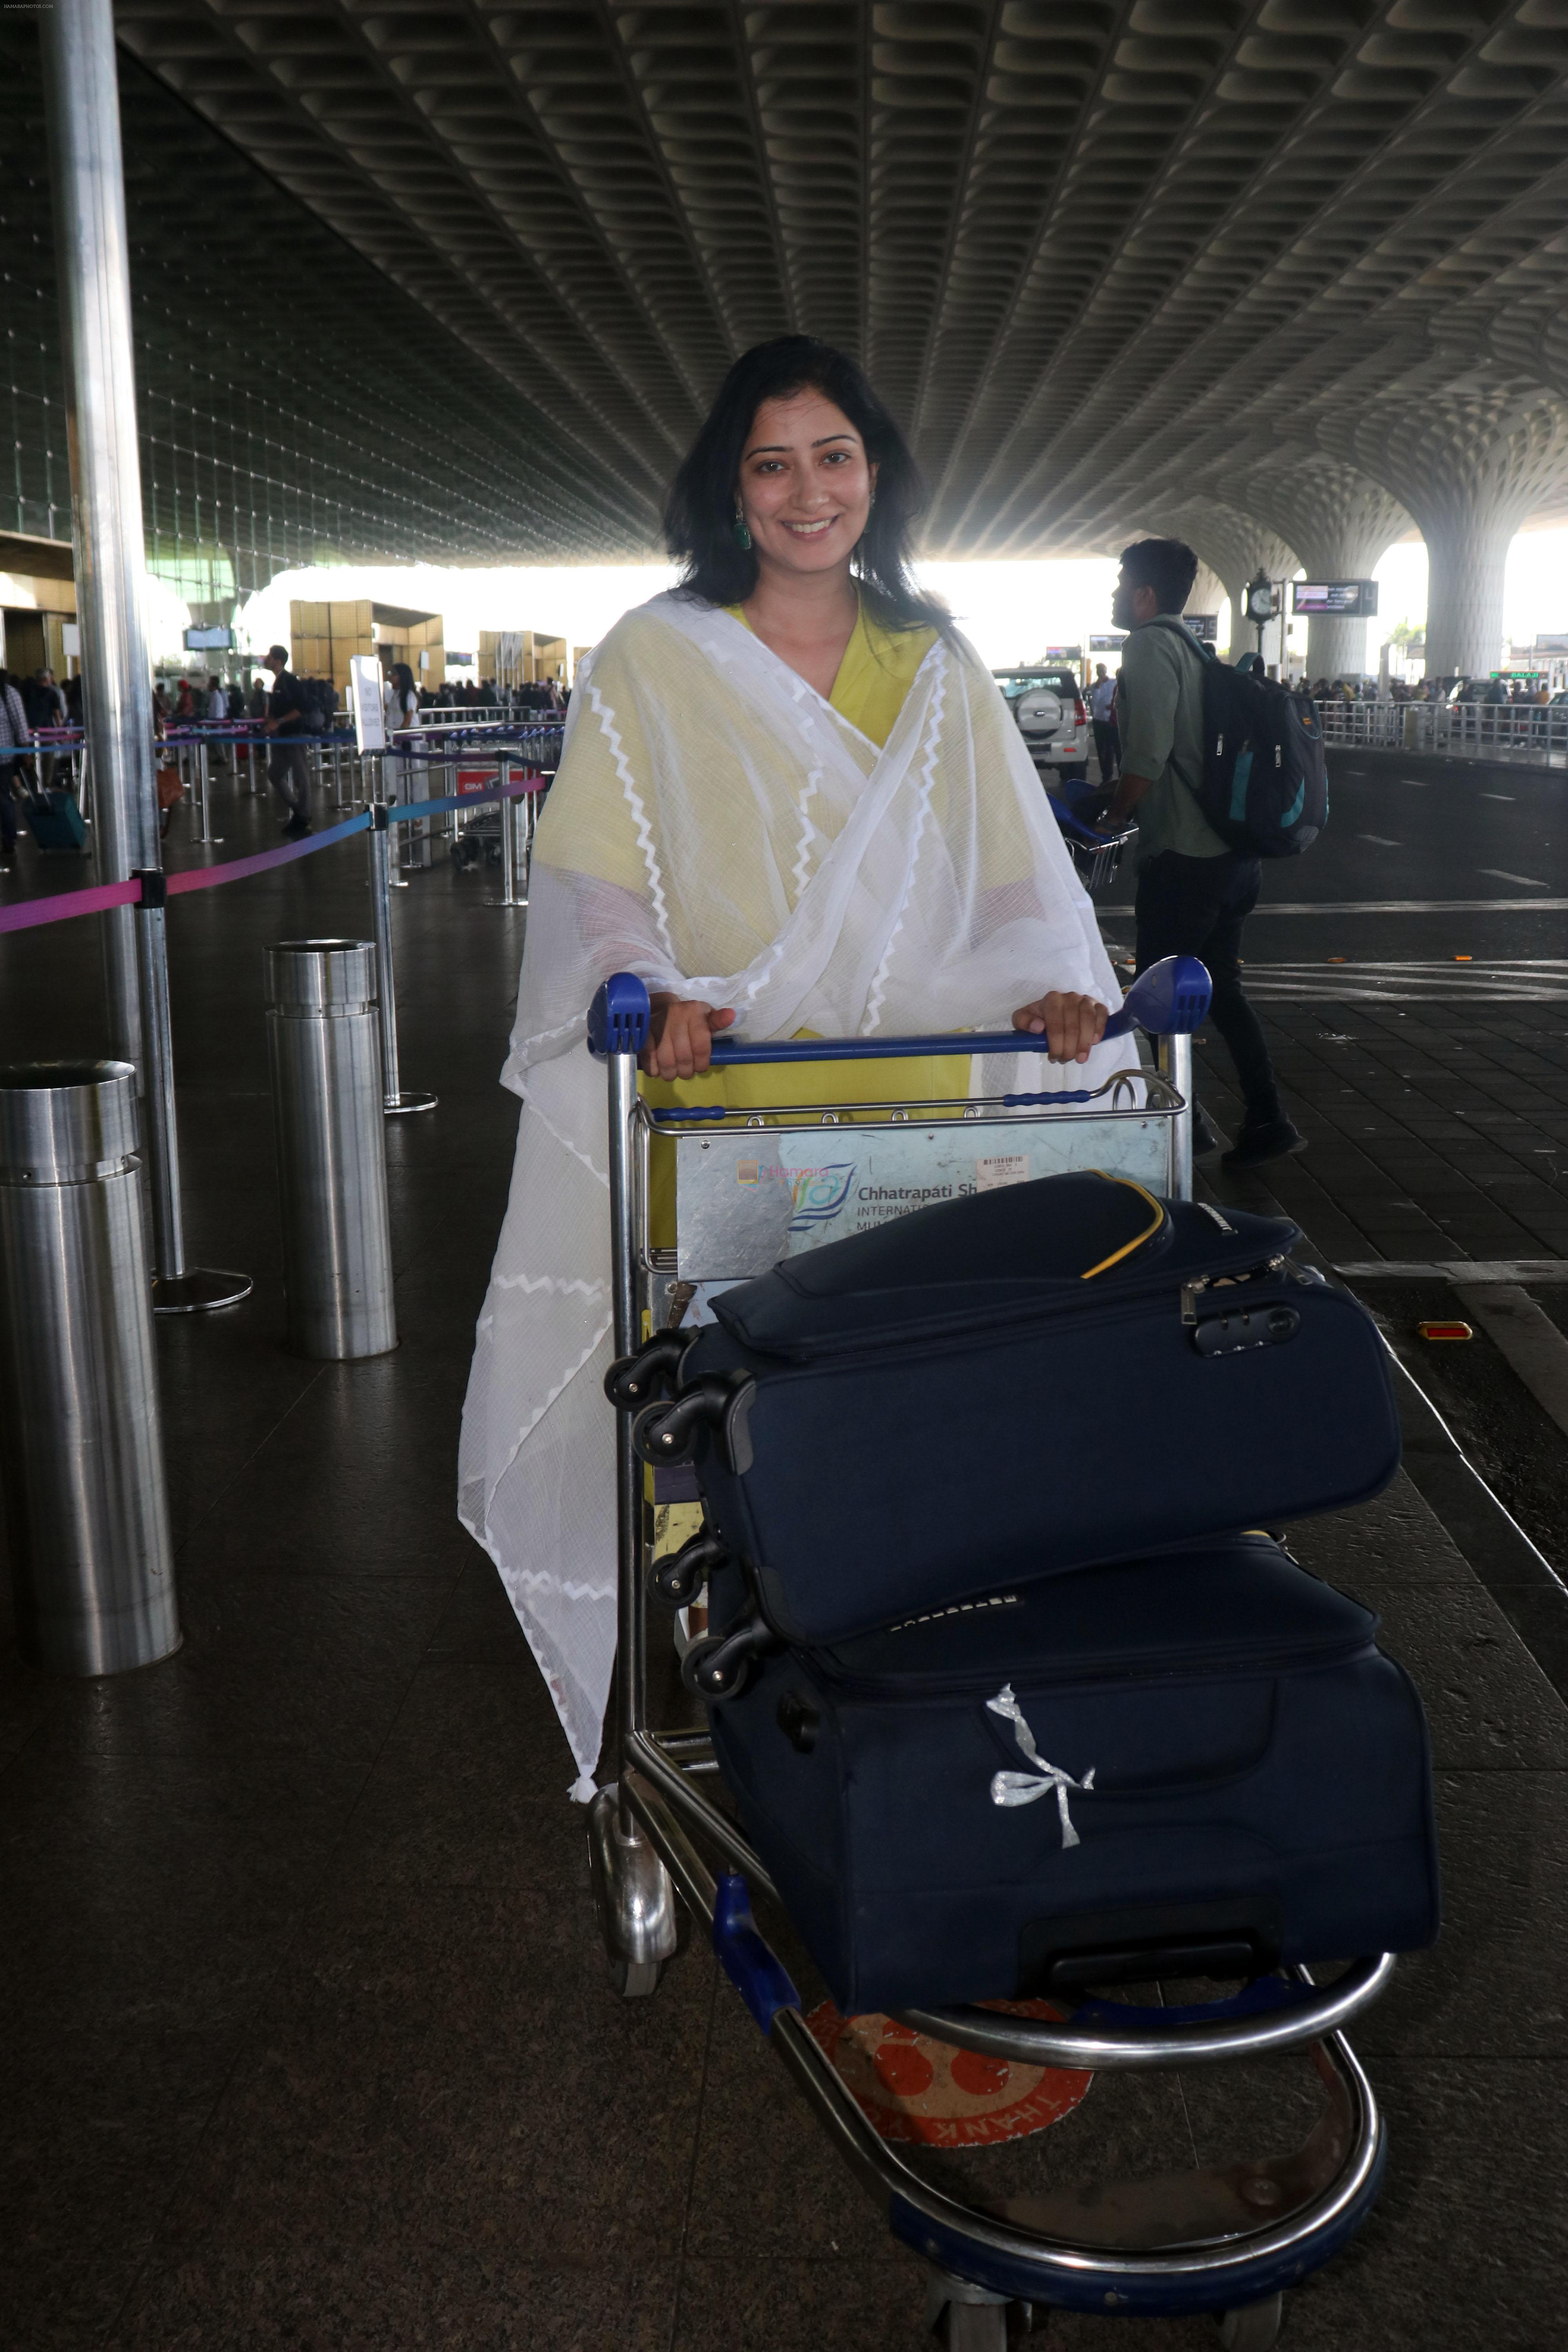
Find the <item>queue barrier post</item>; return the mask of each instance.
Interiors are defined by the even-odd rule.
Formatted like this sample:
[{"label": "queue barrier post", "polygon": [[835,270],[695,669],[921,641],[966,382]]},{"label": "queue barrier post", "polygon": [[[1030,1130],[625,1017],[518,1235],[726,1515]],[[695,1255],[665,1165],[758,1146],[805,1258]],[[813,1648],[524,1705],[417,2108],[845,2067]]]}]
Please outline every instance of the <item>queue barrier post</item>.
[{"label": "queue barrier post", "polygon": [[198,740],[190,746],[197,818],[196,842],[202,845],[219,845],[224,837],[214,833],[210,796],[210,773],[207,744]]},{"label": "queue barrier post", "polygon": [[432,1093],[401,1088],[396,1024],[395,983],[391,929],[391,890],[393,883],[389,807],[384,801],[373,803],[370,835],[370,877],[374,940],[379,976],[379,1011],[384,1111],[388,1117],[434,1110],[438,1098]]},{"label": "queue barrier post", "polygon": [[154,1314],[170,1315],[210,1311],[241,1302],[253,1290],[252,1277],[234,1271],[186,1265],[166,947],[167,875],[161,867],[138,869],[132,878],[141,885],[141,898],[134,909],[136,952],[143,1058],[144,1142],[150,1184],[154,1268],[153,1303]]},{"label": "queue barrier post", "polygon": [[284,941],[266,950],[268,1038],[282,1234],[288,1344],[307,1358],[339,1360],[384,1354],[397,1344],[383,1117],[375,943],[343,939]]},{"label": "queue barrier post", "polygon": [[177,1649],[180,1637],[155,1359],[138,1135],[136,1071],[123,1060],[18,1065],[0,1071],[0,1438],[11,1561],[22,1647],[35,1663],[58,1674],[98,1676],[147,1665]]},{"label": "queue barrier post", "polygon": [[509,754],[503,752],[499,755],[497,782],[503,789],[503,796],[498,803],[500,835],[501,885],[500,896],[486,900],[488,905],[507,909],[527,907],[526,892],[520,897],[518,887],[518,845],[515,821],[518,799],[505,797],[505,788],[510,783],[511,763]]}]

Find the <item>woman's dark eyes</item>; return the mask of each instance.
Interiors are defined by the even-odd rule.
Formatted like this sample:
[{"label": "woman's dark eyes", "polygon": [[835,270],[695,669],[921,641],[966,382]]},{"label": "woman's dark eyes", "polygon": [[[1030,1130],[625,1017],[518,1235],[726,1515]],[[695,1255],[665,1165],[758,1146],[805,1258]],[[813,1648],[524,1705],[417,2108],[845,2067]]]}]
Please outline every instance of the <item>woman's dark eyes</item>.
[{"label": "woman's dark eyes", "polygon": [[[853,461],[855,453],[849,450],[839,449],[825,452],[822,462],[837,466]],[[781,472],[784,469],[782,461],[775,459],[764,459],[758,462],[754,470],[759,477]]]}]

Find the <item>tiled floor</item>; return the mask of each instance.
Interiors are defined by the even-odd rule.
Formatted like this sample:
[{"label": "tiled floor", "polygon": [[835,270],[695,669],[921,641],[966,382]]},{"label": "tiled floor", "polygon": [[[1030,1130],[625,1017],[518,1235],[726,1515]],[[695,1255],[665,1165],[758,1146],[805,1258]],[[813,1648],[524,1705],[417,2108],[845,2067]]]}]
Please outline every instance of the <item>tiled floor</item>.
[{"label": "tiled floor", "polygon": [[[491,1570],[452,1517],[453,1457],[470,1335],[506,1192],[515,1105],[498,1087],[521,919],[483,907],[484,877],[425,876],[397,905],[406,1076],[441,1090],[437,1113],[391,1127],[403,1345],[392,1358],[356,1366],[315,1367],[283,1354],[259,990],[261,944],[293,933],[363,929],[361,844],[263,882],[184,902],[171,923],[189,1189],[200,1254],[258,1275],[251,1302],[160,1331],[186,1643],[167,1664],[108,1684],[57,1684],[11,1663],[0,1686],[0,1941],[5,2117],[0,2340],[20,2351],[394,2352],[524,2347],[531,2352],[911,2352],[924,2339],[922,2279],[835,2164],[699,1939],[676,1958],[651,2002],[616,2000],[597,1948],[569,1755]],[[1563,1948],[1568,1930],[1568,1709],[1486,1584],[1406,1477],[1370,1509],[1297,1531],[1302,1559],[1374,1602],[1427,1696],[1440,1779],[1448,1926],[1355,2036],[1391,2116],[1392,2161],[1384,2204],[1353,2250],[1295,2295],[1285,2342],[1303,2352],[1545,2352],[1558,2344],[1568,2180]],[[1054,2179],[1224,2158],[1249,2130],[1289,2137],[1295,2061],[1264,2075],[1103,2080],[1061,2125],[1021,2150]],[[0,968],[0,1014],[39,1052],[96,1044],[96,973],[86,940],[65,929],[22,938]],[[1213,2345],[1210,2325],[1054,2320],[1047,2342],[1131,2352]],[[1382,1085],[1307,1039],[1290,1083]],[[1332,1205],[1314,1146],[1312,1208]],[[247,847],[242,807],[226,851]]]},{"label": "tiled floor", "polygon": [[[1260,1006],[1287,1102],[1311,1141],[1307,1156],[1268,1170],[1269,1187],[1330,1256],[1345,1262],[1568,1257],[1568,1007],[1556,1003],[1344,1003],[1333,999],[1327,982],[1321,1003]],[[1199,1051],[1201,1090],[1227,1129],[1240,1118],[1233,1072],[1217,1037]]]}]

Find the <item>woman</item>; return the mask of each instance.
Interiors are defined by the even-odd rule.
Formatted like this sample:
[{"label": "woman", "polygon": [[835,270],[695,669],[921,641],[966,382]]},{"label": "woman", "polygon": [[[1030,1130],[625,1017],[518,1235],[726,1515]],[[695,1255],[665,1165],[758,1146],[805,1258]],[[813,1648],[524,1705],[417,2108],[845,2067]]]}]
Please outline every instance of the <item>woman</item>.
[{"label": "woman", "polygon": [[394,662],[384,687],[384,710],[387,751],[384,760],[383,792],[388,802],[406,796],[410,772],[407,758],[395,756],[400,751],[405,755],[411,751],[413,737],[405,731],[416,728],[419,703],[412,669],[406,662]]},{"label": "woman", "polygon": [[[1040,1047],[1090,1086],[1125,1062],[1127,1050],[1098,1044],[1117,990],[1093,916],[996,685],[939,608],[915,593],[905,562],[917,478],[899,431],[852,362],[798,336],[758,347],[737,362],[673,487],[666,534],[687,568],[682,587],[626,614],[577,673],[561,766],[536,836],[517,1021],[502,1080],[524,1098],[510,1201],[478,1333],[461,1441],[459,1516],[496,1561],[554,1698],[581,1772],[574,1795],[590,1797],[616,1641],[613,1418],[600,1386],[612,1352],[604,1076],[583,1044],[588,1002],[612,971],[638,972],[655,1004],[647,1077],[718,1099],[710,1040],[742,1015],[749,1037],[926,1033],[1011,1024],[1037,1041],[1022,1083],[1037,1087]],[[925,1065],[837,1065],[826,1087],[845,1100],[971,1092],[964,1055]],[[726,1100],[782,1099],[779,1076],[728,1073]],[[1013,1085],[992,1062],[973,1092]]]}]

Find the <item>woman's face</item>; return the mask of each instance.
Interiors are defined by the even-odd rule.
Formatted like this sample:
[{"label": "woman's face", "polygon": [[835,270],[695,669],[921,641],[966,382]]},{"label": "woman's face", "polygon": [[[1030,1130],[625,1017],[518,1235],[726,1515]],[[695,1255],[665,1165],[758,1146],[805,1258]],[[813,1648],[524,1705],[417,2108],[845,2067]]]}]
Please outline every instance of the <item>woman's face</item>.
[{"label": "woman's face", "polygon": [[761,564],[795,574],[816,574],[846,567],[866,527],[878,467],[868,460],[862,439],[842,411],[819,392],[805,390],[790,396],[763,403],[755,415],[742,457],[737,495]]}]

